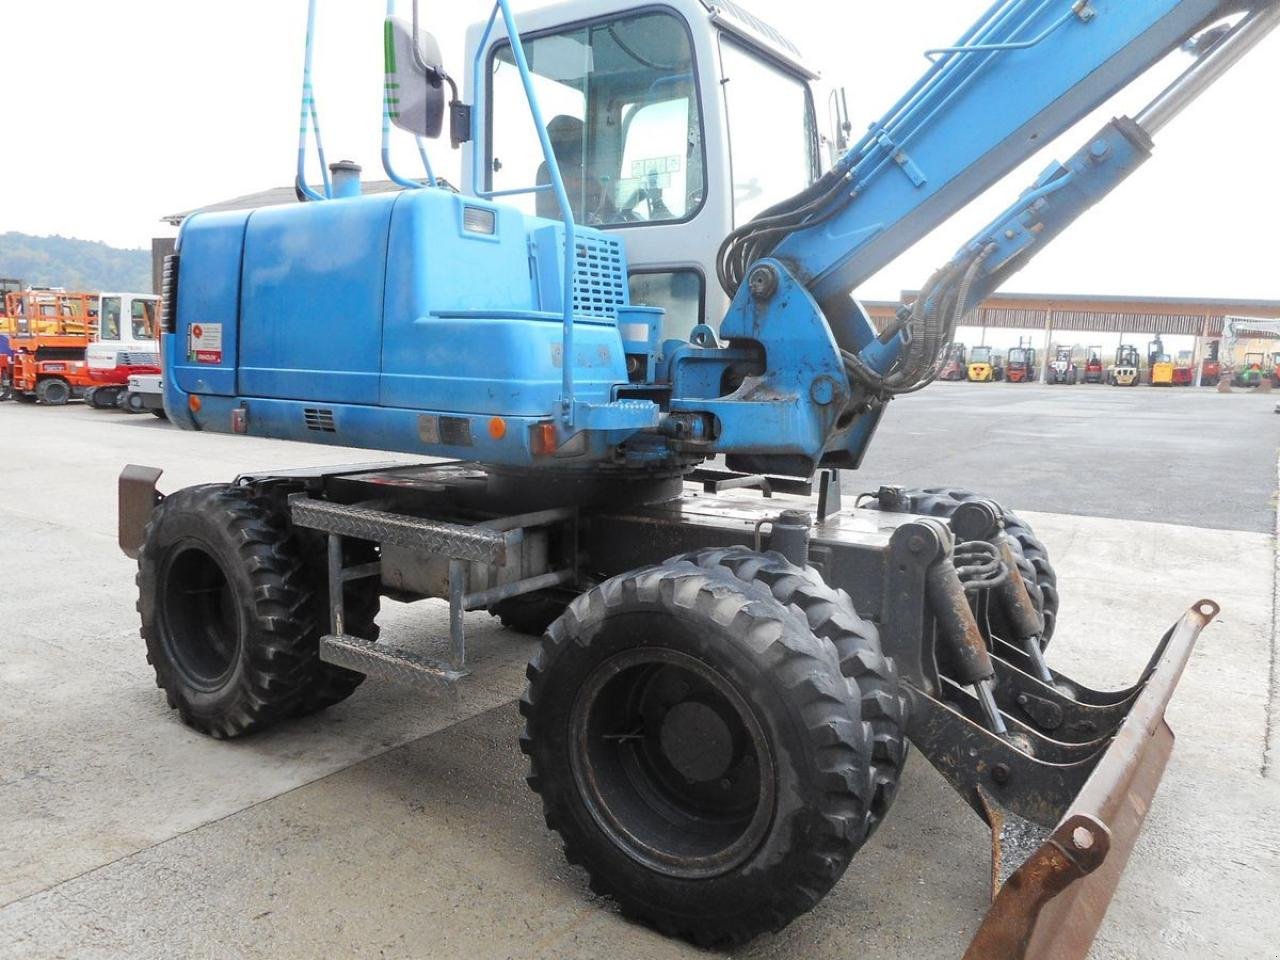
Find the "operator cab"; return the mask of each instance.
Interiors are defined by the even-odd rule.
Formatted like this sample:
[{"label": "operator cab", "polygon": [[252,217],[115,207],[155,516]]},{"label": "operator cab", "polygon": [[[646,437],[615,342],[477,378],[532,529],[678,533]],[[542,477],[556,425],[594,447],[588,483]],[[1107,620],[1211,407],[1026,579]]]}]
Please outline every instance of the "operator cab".
[{"label": "operator cab", "polygon": [[[730,302],[716,281],[715,254],[721,240],[736,226],[808,187],[821,173],[818,128],[811,83],[818,76],[803,64],[801,53],[770,26],[732,4],[679,0],[640,10],[624,0],[573,1],[521,14],[521,33],[533,83],[577,223],[625,235],[632,302],[666,308],[662,339],[687,340],[694,325],[724,316]],[[481,114],[481,141],[464,147],[464,193],[514,190],[551,181],[509,41],[499,34],[481,51],[483,23],[469,31],[467,49],[484,65],[489,90],[466,92]],[[505,196],[504,202],[528,214],[557,219],[561,213],[553,192]]]}]

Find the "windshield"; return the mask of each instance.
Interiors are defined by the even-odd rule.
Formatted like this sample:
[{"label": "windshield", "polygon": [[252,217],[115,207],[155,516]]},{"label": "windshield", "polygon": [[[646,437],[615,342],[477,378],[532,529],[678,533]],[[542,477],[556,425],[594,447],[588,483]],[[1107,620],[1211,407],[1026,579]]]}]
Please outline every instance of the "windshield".
[{"label": "windshield", "polygon": [[816,125],[809,89],[799,78],[770,64],[723,34],[721,48],[724,93],[728,117],[735,217],[736,224],[746,223],[764,210],[799,193],[816,178]]},{"label": "windshield", "polygon": [[[702,205],[704,187],[702,125],[690,38],[684,22],[668,12],[653,12],[622,17],[528,40],[524,43],[533,83],[576,221],[599,226],[685,220]],[[491,66],[490,171],[492,190],[517,190],[552,182],[509,44],[497,48]],[[545,190],[535,194],[513,196],[510,202],[525,212],[555,218],[562,216],[554,193]]]},{"label": "windshield", "polygon": [[1027,355],[1025,350],[1020,348],[1014,348],[1009,350],[1008,359],[1011,364],[1016,364],[1025,363]]},{"label": "windshield", "polygon": [[979,346],[974,348],[970,356],[971,362],[978,363],[986,363],[990,362],[991,356],[991,348]]}]

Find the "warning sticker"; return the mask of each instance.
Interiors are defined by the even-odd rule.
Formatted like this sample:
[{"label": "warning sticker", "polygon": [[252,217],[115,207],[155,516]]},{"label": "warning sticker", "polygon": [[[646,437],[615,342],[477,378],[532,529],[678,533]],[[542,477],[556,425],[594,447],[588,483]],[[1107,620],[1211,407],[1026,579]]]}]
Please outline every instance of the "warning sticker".
[{"label": "warning sticker", "polygon": [[188,361],[200,364],[221,364],[223,356],[222,341],[223,324],[219,323],[198,323],[190,325],[189,334]]}]

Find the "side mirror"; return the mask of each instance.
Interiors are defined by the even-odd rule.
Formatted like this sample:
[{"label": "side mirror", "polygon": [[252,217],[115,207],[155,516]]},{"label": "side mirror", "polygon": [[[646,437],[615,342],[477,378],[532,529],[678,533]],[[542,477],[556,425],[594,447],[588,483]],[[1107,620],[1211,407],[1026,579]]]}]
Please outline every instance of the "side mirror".
[{"label": "side mirror", "polygon": [[412,25],[399,18],[389,17],[385,23],[384,35],[388,109],[391,120],[397,127],[419,136],[434,138],[441,136],[446,105],[443,74],[440,69],[443,62],[438,43],[431,34],[421,33],[415,50]]}]

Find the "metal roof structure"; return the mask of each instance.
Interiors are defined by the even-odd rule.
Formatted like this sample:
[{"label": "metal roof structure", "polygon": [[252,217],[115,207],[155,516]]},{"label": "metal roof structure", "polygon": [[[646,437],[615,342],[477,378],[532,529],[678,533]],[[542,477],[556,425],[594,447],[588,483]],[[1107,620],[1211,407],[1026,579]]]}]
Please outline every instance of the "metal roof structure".
[{"label": "metal roof structure", "polygon": [[[1247,316],[1266,319],[1280,318],[1280,300],[1260,299],[1069,294],[998,293],[982,303],[967,325],[992,328],[1017,329],[1051,329],[1055,331],[1221,337],[1225,316]],[[878,301],[864,304],[875,320],[890,319],[898,305]],[[903,297],[904,302],[914,301],[916,291],[905,291]]]}]

